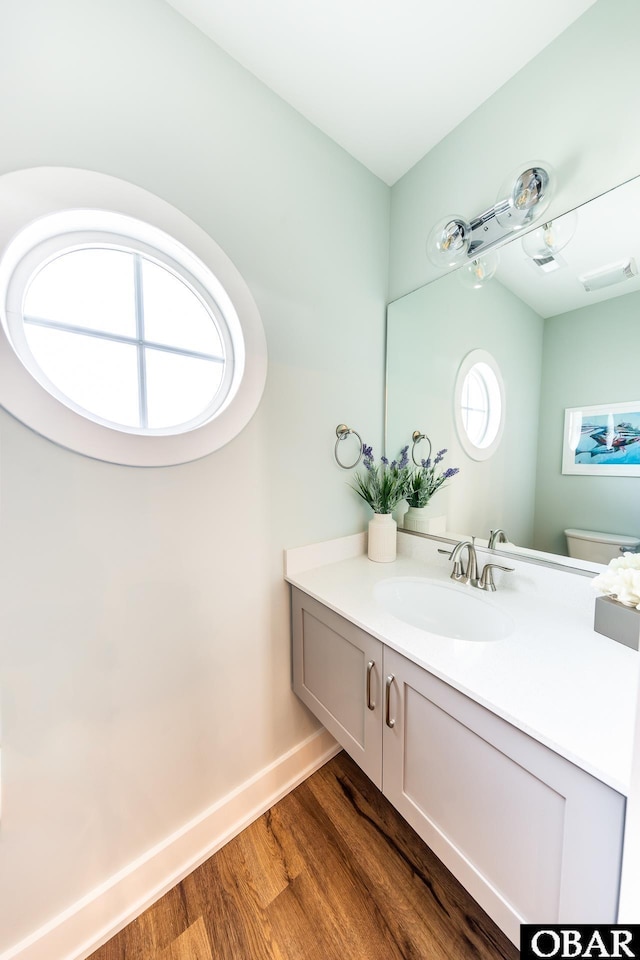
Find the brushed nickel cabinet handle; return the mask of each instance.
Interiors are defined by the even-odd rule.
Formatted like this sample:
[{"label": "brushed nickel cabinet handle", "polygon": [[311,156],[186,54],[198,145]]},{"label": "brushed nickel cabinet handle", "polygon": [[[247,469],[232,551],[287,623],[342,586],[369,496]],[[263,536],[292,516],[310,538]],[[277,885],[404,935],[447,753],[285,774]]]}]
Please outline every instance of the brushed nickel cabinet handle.
[{"label": "brushed nickel cabinet handle", "polygon": [[375,663],[373,660],[370,660],[367,665],[367,693],[366,691],[367,699],[367,706],[369,710],[375,710],[375,703],[371,697],[371,681],[372,673]]},{"label": "brushed nickel cabinet handle", "polygon": [[393,728],[395,724],[395,719],[390,719],[390,689],[394,679],[394,675],[389,675],[386,680],[385,697],[386,701],[385,712],[385,720],[386,724],[389,728]]}]

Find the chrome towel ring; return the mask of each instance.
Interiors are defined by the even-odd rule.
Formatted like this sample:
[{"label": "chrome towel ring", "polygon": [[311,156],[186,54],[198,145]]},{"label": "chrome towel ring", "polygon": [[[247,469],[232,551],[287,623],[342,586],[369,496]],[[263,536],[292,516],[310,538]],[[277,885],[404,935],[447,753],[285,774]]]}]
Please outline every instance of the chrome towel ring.
[{"label": "chrome towel ring", "polygon": [[[344,424],[339,424],[336,429],[336,434],[337,438],[334,453],[336,461],[342,469],[352,469],[360,463],[363,455],[363,444],[360,435],[354,430]],[[339,443],[347,438],[351,433],[359,440],[359,451],[357,459],[351,464],[345,464],[339,459],[338,452],[338,447]]]},{"label": "chrome towel ring", "polygon": [[429,451],[427,457],[422,459],[428,460],[431,457],[432,447],[431,441],[427,435],[417,430],[415,430],[412,435],[413,444],[411,454],[413,462],[418,467],[422,466],[422,462],[416,459],[415,452],[416,447],[422,440],[426,440],[429,445]]}]

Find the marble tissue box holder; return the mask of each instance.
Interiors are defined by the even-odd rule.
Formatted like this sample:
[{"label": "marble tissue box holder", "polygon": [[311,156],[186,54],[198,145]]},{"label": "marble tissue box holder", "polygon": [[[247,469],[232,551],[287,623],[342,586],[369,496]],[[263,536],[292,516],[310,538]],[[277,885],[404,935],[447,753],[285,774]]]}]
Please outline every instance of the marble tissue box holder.
[{"label": "marble tissue box holder", "polygon": [[600,596],[596,598],[595,607],[594,630],[599,633],[627,646],[635,650],[640,648],[640,611],[634,607],[624,605],[608,596]]}]

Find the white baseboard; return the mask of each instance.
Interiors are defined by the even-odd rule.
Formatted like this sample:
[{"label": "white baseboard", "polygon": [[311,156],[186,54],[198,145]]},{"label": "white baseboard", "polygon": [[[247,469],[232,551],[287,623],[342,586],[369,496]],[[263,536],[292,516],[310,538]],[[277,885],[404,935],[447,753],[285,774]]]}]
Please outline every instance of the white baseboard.
[{"label": "white baseboard", "polygon": [[337,753],[340,748],[326,730],[321,729],[267,767],[122,870],[31,935],[0,955],[0,960],[84,960],[187,875]]}]

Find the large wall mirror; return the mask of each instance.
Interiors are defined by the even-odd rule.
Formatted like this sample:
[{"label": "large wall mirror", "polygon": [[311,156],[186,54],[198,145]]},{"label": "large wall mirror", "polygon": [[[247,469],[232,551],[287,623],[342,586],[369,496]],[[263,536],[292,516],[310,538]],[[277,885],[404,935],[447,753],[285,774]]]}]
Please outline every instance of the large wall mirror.
[{"label": "large wall mirror", "polygon": [[[389,304],[387,318],[387,395],[386,450],[393,454],[409,441],[415,429],[430,436],[434,450],[447,448],[444,466],[459,467],[461,472],[436,494],[429,505],[434,524],[432,532],[449,540],[471,535],[486,541],[491,529],[502,528],[519,551],[567,556],[566,528],[575,528],[640,537],[640,412],[636,420],[631,414],[640,410],[640,177],[617,187],[552,222],[539,224],[500,247],[497,273],[474,289],[465,281],[465,269],[452,272]],[[496,361],[504,383],[504,423],[500,443],[489,458],[474,459],[463,449],[455,426],[454,391],[461,364],[473,350],[487,351]],[[563,447],[576,444],[586,468],[582,473],[563,473]],[[565,429],[565,410],[589,408],[571,439]],[[597,418],[599,408],[623,403],[636,408],[611,420]],[[613,464],[614,470],[591,470],[602,463]]]}]

